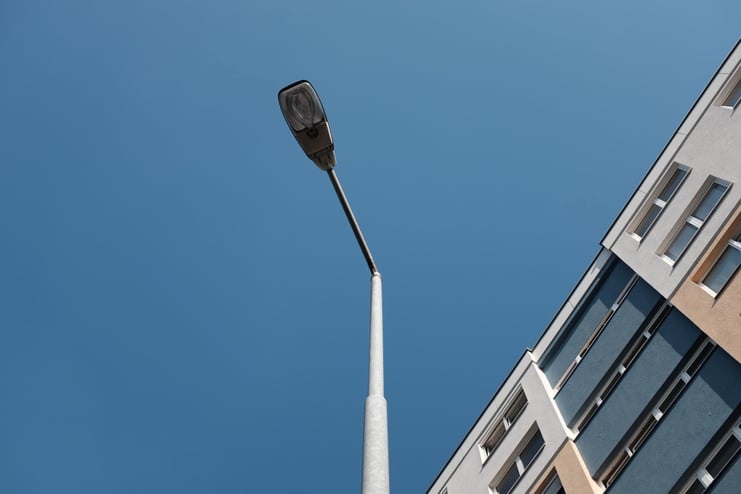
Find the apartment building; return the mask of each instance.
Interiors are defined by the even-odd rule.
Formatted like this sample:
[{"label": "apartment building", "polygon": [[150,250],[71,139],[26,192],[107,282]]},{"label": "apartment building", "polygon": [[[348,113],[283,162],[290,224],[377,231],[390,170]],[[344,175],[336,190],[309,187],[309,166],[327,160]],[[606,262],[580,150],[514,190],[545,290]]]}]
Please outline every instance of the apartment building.
[{"label": "apartment building", "polygon": [[533,348],[525,351],[428,490],[428,494],[574,494],[589,493],[634,494],[701,493],[741,493],[741,273],[741,102],[741,41],[721,65],[601,241],[598,254]]}]

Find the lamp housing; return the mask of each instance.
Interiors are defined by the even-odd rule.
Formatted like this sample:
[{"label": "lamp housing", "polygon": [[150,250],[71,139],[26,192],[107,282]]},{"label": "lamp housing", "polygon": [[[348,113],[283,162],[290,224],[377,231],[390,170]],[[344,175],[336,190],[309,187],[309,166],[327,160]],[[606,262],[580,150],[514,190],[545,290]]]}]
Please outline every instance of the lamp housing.
[{"label": "lamp housing", "polygon": [[278,92],[278,99],[281,110],[288,126],[299,144],[308,157],[321,169],[326,171],[332,169],[336,163],[333,140],[327,118],[321,102],[312,85],[305,79],[286,86]]}]

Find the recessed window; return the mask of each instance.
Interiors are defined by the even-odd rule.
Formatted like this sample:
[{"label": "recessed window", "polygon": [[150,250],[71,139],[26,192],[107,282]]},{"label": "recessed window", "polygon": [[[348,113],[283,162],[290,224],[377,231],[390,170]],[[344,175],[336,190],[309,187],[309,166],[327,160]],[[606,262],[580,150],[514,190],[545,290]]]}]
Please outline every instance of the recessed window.
[{"label": "recessed window", "polygon": [[487,457],[491,455],[505,436],[507,429],[503,421],[499,421],[489,435],[483,445],[485,452]]},{"label": "recessed window", "polygon": [[737,421],[704,460],[701,467],[696,471],[689,483],[682,492],[682,494],[700,494],[709,490],[715,481],[736,461],[741,451],[741,421]]},{"label": "recessed window", "polygon": [[515,397],[513,401],[506,411],[504,415],[505,422],[511,425],[514,423],[524,409],[527,404],[527,400],[522,390],[520,390]]},{"label": "recessed window", "polygon": [[676,164],[674,168],[667,176],[663,182],[659,193],[654,199],[652,204],[642,217],[638,224],[633,228],[632,233],[636,238],[640,239],[646,235],[663,211],[666,206],[679,188],[689,172],[689,168]]},{"label": "recessed window", "polygon": [[486,457],[490,456],[500,443],[504,437],[506,433],[512,426],[527,405],[527,400],[523,391],[520,388],[511,402],[507,407],[503,415],[497,422],[492,430],[487,436],[482,446],[485,453]]},{"label": "recessed window", "polygon": [[733,88],[729,93],[724,99],[722,105],[726,107],[735,108],[737,104],[741,101],[741,78],[735,84]]},{"label": "recessed window", "polygon": [[554,472],[551,479],[547,484],[542,490],[538,491],[538,494],[566,494],[558,475]]},{"label": "recessed window", "polygon": [[523,469],[527,468],[540,450],[544,443],[542,436],[539,431],[538,431],[523,449],[519,456],[520,459],[523,465]]},{"label": "recessed window", "polygon": [[669,245],[664,252],[662,257],[673,265],[681,256],[717,206],[729,188],[729,183],[719,179],[714,179],[709,188],[705,191],[704,195],[699,202],[685,220]]},{"label": "recessed window", "polygon": [[741,232],[734,237],[730,239],[725,249],[708,273],[702,281],[702,285],[704,286],[715,295],[719,294],[738,269],[741,264]]},{"label": "recessed window", "polygon": [[516,464],[512,464],[506,472],[496,488],[496,492],[499,494],[505,494],[510,492],[521,475],[518,469]]},{"label": "recessed window", "polygon": [[498,494],[508,494],[530,465],[534,459],[544,446],[544,441],[539,430],[536,429],[535,433],[521,449],[512,464],[508,464],[496,485],[495,492]]},{"label": "recessed window", "polygon": [[706,471],[715,478],[718,478],[720,475],[736,456],[741,448],[741,442],[738,437],[732,435],[724,442],[706,466]]}]

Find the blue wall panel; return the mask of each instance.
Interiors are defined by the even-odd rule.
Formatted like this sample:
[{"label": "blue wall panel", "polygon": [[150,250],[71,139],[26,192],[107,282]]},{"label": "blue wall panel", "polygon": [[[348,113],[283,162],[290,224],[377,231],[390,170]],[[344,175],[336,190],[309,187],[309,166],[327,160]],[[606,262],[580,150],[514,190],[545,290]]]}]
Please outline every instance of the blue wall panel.
[{"label": "blue wall panel", "polygon": [[576,443],[591,474],[595,474],[609,454],[623,437],[636,419],[656,393],[701,333],[692,323],[676,310],[672,310],[655,334],[589,423],[576,439]]},{"label": "blue wall panel", "polygon": [[573,320],[569,322],[564,333],[558,340],[554,348],[550,350],[543,360],[542,368],[551,383],[555,384],[564,373],[579,351],[626,285],[633,273],[624,263],[618,261],[614,267],[607,273],[594,293],[590,295],[583,307],[580,307]]},{"label": "blue wall panel", "polygon": [[695,459],[741,402],[741,365],[721,349],[717,347],[695,378],[690,382],[686,390],[642,446],[609,490],[609,494],[621,494],[650,493],[663,494],[669,492],[680,476],[685,473]]},{"label": "blue wall panel", "polygon": [[615,362],[620,353],[643,324],[651,312],[663,298],[643,280],[639,280],[633,288],[626,299],[612,318],[607,326],[571,376],[556,396],[556,402],[566,423],[571,425],[576,414],[605,375]]}]

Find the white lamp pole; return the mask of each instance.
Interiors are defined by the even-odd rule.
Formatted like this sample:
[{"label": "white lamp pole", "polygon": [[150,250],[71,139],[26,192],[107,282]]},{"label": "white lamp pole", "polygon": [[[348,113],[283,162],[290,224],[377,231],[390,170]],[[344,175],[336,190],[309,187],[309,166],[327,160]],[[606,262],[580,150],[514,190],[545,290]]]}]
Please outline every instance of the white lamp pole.
[{"label": "white lamp pole", "polygon": [[326,115],[318,95],[308,81],[299,81],[282,89],[278,94],[279,104],[290,129],[306,154],[321,169],[327,172],[363,254],[371,274],[370,351],[368,393],[365,404],[363,447],[362,494],[389,494],[389,472],[387,406],[384,394],[382,289],[382,278],[369,249],[334,170],[336,162],[333,142]]}]

